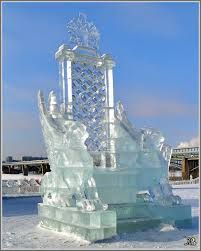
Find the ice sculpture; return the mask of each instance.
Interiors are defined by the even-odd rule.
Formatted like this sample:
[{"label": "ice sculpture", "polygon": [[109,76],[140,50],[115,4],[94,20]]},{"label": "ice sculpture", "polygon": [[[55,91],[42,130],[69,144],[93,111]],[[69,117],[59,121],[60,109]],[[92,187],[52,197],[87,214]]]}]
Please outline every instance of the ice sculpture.
[{"label": "ice sculpture", "polygon": [[168,182],[168,167],[171,156],[171,147],[167,144],[161,132],[152,128],[145,128],[137,129],[130,123],[121,101],[114,105],[113,82],[113,69],[115,63],[110,55],[106,54],[100,56],[98,50],[99,32],[93,23],[89,23],[84,14],[80,14],[78,18],[69,22],[68,27],[71,44],[76,47],[72,48],[65,45],[60,46],[55,56],[59,64],[60,103],[57,103],[56,94],[52,91],[49,95],[49,103],[47,108],[41,91],[39,91],[38,100],[42,129],[51,169],[51,173],[46,173],[42,181],[41,190],[43,197],[43,203],[39,205],[39,215],[41,219],[41,226],[59,231],[73,232],[87,240],[93,241],[111,237],[118,233],[139,230],[158,225],[162,221],[169,221],[180,227],[191,222],[191,206],[183,205],[180,197],[173,195],[171,187]]},{"label": "ice sculpture", "polygon": [[41,121],[42,128],[46,146],[49,161],[51,168],[51,172],[45,174],[42,182],[41,191],[44,195],[43,204],[65,207],[76,207],[88,211],[92,211],[98,209],[106,209],[108,205],[103,205],[98,197],[95,182],[93,178],[93,162],[91,157],[88,152],[84,143],[88,136],[85,126],[81,122],[70,120],[66,120],[59,111],[56,99],[56,96],[52,90],[49,96],[49,109],[47,110],[45,106],[44,98],[40,90],[39,92],[38,99]]},{"label": "ice sculpture", "polygon": [[98,49],[98,44],[100,35],[95,25],[91,22],[91,23],[86,20],[87,18],[85,14],[81,13],[79,13],[79,17],[70,21],[67,26],[68,30],[68,32],[70,35],[70,41],[73,46],[82,46],[91,48],[96,49]]}]

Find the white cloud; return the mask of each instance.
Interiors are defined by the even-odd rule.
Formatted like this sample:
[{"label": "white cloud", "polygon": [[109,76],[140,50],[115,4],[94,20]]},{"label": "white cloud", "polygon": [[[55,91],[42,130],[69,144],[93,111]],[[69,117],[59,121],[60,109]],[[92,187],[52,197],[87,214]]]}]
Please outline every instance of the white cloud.
[{"label": "white cloud", "polygon": [[200,137],[195,137],[191,139],[191,140],[183,142],[179,142],[181,143],[176,147],[180,148],[189,147],[196,147],[200,145],[199,138]]}]

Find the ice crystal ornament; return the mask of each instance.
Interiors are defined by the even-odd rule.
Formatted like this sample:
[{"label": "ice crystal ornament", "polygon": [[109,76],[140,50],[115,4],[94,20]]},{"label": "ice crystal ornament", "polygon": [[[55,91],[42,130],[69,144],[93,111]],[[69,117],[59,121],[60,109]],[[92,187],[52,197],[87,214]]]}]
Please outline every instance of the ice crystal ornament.
[{"label": "ice crystal ornament", "polygon": [[132,125],[121,102],[114,104],[113,76],[114,61],[108,53],[101,56],[97,53],[99,37],[99,33],[93,23],[88,22],[85,15],[80,14],[78,18],[68,22],[68,30],[73,49],[66,45],[61,45],[55,55],[59,68],[60,102],[52,90],[49,95],[47,106],[41,91],[38,95],[38,102],[42,129],[51,171],[45,174],[42,181],[41,190],[43,197],[43,203],[39,205],[39,214],[41,218],[41,226],[59,231],[75,233],[85,239],[92,241],[109,238],[119,233],[145,229],[156,226],[164,221],[169,221],[178,226],[183,226],[191,223],[191,206],[183,205],[180,197],[174,195],[168,181],[168,167],[171,156],[171,147],[165,142],[165,138],[160,131],[148,127],[139,129]]},{"label": "ice crystal ornament", "polygon": [[75,18],[68,23],[67,27],[70,39],[71,44],[74,46],[80,46],[87,47],[95,49],[98,49],[98,44],[100,36],[100,35],[96,27],[92,22],[88,22],[87,19],[86,15],[82,13],[80,13],[78,18]]}]

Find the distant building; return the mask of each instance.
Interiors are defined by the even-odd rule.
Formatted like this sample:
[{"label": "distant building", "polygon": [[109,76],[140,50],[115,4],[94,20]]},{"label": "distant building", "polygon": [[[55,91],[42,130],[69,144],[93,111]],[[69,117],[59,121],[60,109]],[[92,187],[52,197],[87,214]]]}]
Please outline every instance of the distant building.
[{"label": "distant building", "polygon": [[13,161],[13,157],[11,156],[7,156],[6,158],[6,162],[12,162]]},{"label": "distant building", "polygon": [[23,161],[27,161],[40,160],[44,160],[48,158],[46,157],[40,157],[26,156],[22,156],[21,160]]},{"label": "distant building", "polygon": [[47,157],[32,157],[32,160],[42,160],[49,159]]},{"label": "distant building", "polygon": [[32,160],[32,156],[22,156],[21,160],[24,161],[31,161]]},{"label": "distant building", "polygon": [[184,148],[177,148],[173,149],[169,167],[169,179],[174,180],[185,180],[194,179],[198,177],[199,177],[199,147],[186,147]]}]

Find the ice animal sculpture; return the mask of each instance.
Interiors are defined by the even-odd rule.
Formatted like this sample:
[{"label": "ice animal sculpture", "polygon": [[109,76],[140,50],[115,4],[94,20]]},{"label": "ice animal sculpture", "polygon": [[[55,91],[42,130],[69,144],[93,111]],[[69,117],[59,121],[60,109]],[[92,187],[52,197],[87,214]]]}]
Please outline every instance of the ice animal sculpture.
[{"label": "ice animal sculpture", "polygon": [[38,99],[42,129],[44,137],[49,161],[51,168],[51,172],[45,174],[42,180],[41,191],[44,194],[43,203],[49,205],[65,207],[76,207],[87,211],[91,211],[99,209],[107,209],[107,205],[103,205],[98,196],[95,181],[93,177],[93,161],[91,156],[90,156],[84,143],[88,136],[85,126],[81,122],[65,119],[63,115],[59,111],[57,103],[56,96],[52,90],[49,95],[49,108],[47,111],[45,104],[43,94],[39,90]]}]

